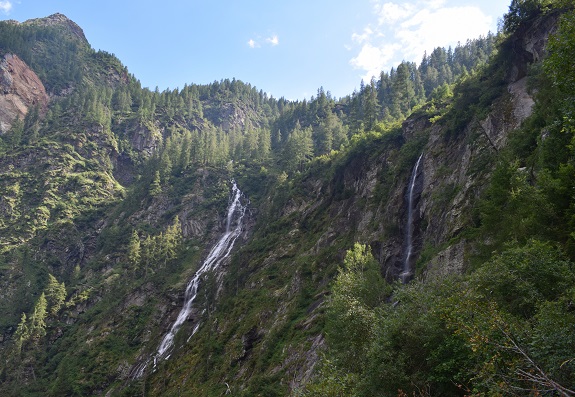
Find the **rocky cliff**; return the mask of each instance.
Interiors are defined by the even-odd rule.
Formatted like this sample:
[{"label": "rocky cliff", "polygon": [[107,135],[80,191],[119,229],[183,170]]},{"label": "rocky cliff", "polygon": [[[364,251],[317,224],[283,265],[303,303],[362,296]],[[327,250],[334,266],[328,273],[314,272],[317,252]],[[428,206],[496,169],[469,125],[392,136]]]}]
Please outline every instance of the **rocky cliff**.
[{"label": "rocky cliff", "polygon": [[5,54],[0,63],[0,133],[4,133],[8,131],[16,118],[23,120],[31,107],[37,106],[41,113],[45,113],[49,98],[43,84],[36,74],[17,56],[13,54]]}]

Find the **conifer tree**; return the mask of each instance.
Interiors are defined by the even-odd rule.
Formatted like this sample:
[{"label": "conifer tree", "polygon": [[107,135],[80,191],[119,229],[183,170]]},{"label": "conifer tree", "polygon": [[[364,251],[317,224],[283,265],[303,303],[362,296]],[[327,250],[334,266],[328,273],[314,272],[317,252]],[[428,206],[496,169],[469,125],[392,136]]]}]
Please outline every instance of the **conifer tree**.
[{"label": "conifer tree", "polygon": [[16,354],[20,354],[23,344],[30,338],[30,331],[28,327],[27,321],[27,317],[25,313],[22,313],[21,319],[14,334],[14,337]]},{"label": "conifer tree", "polygon": [[413,101],[415,98],[415,91],[409,68],[407,62],[403,62],[398,66],[393,86],[393,88],[397,109],[402,113],[395,116],[405,115],[409,113],[413,105]]},{"label": "conifer tree", "polygon": [[312,157],[313,153],[312,131],[310,127],[302,129],[298,121],[296,127],[292,132],[284,146],[282,155],[283,157],[283,161],[286,171],[293,172],[297,170],[301,171],[303,169],[303,165]]},{"label": "conifer tree", "polygon": [[139,266],[141,258],[141,247],[140,238],[136,230],[134,229],[129,242],[128,249],[128,262],[131,268],[134,270]]},{"label": "conifer tree", "polygon": [[365,99],[364,100],[364,123],[367,129],[372,130],[379,118],[379,104],[377,98],[377,92],[376,83],[373,77],[369,85],[366,86],[364,92]]},{"label": "conifer tree", "polygon": [[181,149],[179,161],[179,171],[182,172],[186,170],[189,166],[191,161],[192,135],[190,130],[185,130],[184,135],[183,133],[182,140]]},{"label": "conifer tree", "polygon": [[[170,157],[168,149],[166,148],[162,153],[160,157],[160,176],[161,180],[165,184],[169,183],[169,180],[171,176],[173,163]],[[167,142],[171,142],[171,138],[170,140]]]},{"label": "conifer tree", "polygon": [[47,286],[45,289],[45,293],[47,301],[49,307],[49,311],[51,315],[56,315],[64,303],[66,296],[66,290],[64,282],[59,283],[57,279],[51,274],[49,274],[49,281]]},{"label": "conifer tree", "polygon": [[258,130],[257,160],[264,162],[268,160],[271,150],[271,134],[269,129],[263,128]]},{"label": "conifer tree", "polygon": [[142,243],[141,249],[142,253],[142,260],[145,270],[146,275],[148,270],[154,263],[155,265],[157,258],[157,242],[148,235]]},{"label": "conifer tree", "polygon": [[178,249],[181,243],[182,235],[182,231],[180,222],[178,216],[176,216],[172,224],[167,228],[166,232],[162,236],[163,248],[164,264],[173,259],[177,256]]},{"label": "conifer tree", "polygon": [[37,340],[44,336],[46,333],[46,322],[45,322],[47,315],[47,300],[43,291],[39,298],[34,307],[32,315],[30,318],[30,333],[31,337]]},{"label": "conifer tree", "polygon": [[161,181],[160,174],[159,170],[157,170],[151,184],[150,183],[150,188],[149,192],[152,197],[154,197],[160,194],[161,192]]},{"label": "conifer tree", "polygon": [[24,121],[18,116],[12,123],[12,125],[10,131],[9,130],[10,135],[10,139],[12,147],[17,147],[21,142],[23,137],[24,127]]}]

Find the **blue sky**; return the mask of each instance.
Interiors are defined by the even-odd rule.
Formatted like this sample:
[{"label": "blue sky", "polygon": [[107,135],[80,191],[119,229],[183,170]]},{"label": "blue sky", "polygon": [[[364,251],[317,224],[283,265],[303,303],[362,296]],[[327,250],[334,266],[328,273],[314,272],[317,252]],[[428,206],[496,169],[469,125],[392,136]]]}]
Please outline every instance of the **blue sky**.
[{"label": "blue sky", "polygon": [[123,0],[0,0],[0,18],[20,21],[47,16],[57,12],[62,13],[81,26],[92,47],[114,53],[146,87],[163,89],[181,87],[187,83],[203,84],[226,78],[235,78],[251,84],[277,98],[283,96],[292,100],[312,97],[320,86],[337,98],[350,94],[365,80],[382,70],[388,71],[403,60],[420,62],[425,50],[429,52],[438,46],[447,47],[497,30],[497,22],[507,10],[510,0],[301,0],[281,1],[229,0],[143,0],[139,1]]}]

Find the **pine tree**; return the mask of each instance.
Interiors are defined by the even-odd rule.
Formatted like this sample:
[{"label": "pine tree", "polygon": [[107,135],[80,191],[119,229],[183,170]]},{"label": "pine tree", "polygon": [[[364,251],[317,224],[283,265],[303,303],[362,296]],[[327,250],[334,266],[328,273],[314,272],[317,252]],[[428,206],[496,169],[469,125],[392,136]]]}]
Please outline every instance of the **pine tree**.
[{"label": "pine tree", "polygon": [[268,160],[270,155],[271,149],[271,134],[269,129],[263,128],[258,130],[258,139],[257,156],[257,160],[264,162]]},{"label": "pine tree", "polygon": [[175,258],[181,243],[182,237],[182,231],[180,222],[178,216],[176,216],[172,224],[167,228],[166,232],[162,236],[162,251],[165,263]]},{"label": "pine tree", "polygon": [[397,117],[408,114],[411,110],[415,96],[415,91],[409,67],[406,62],[402,62],[398,67],[393,85],[394,99],[396,108],[395,110],[400,112],[400,114],[394,114]]},{"label": "pine tree", "polygon": [[312,131],[310,127],[302,129],[298,121],[296,127],[289,136],[282,153],[282,161],[287,172],[293,172],[297,170],[302,171],[304,165],[313,155],[313,148]]},{"label": "pine tree", "polygon": [[[167,147],[162,153],[160,159],[160,177],[164,184],[168,184],[171,176],[173,163],[170,157]],[[170,138],[167,142],[171,142]]]},{"label": "pine tree", "polygon": [[49,274],[49,281],[47,286],[45,289],[45,293],[49,309],[50,315],[56,315],[65,302],[66,296],[66,290],[64,282],[59,283],[57,279],[51,274]]},{"label": "pine tree", "polygon": [[179,162],[179,171],[182,172],[186,170],[189,167],[191,159],[192,135],[190,131],[186,130],[183,135],[182,138],[181,150]]},{"label": "pine tree", "polygon": [[156,239],[153,239],[148,235],[142,243],[141,252],[142,250],[142,260],[145,270],[146,275],[149,268],[156,263],[157,259],[158,250],[157,249],[157,244]]},{"label": "pine tree", "polygon": [[32,338],[38,340],[46,334],[46,322],[45,322],[47,315],[47,302],[44,291],[39,298],[34,307],[32,315],[30,318],[30,334]]},{"label": "pine tree", "polygon": [[372,78],[369,85],[366,86],[364,92],[365,99],[364,100],[364,123],[367,129],[372,130],[378,120],[380,106],[377,97],[377,90],[376,85],[375,78]]},{"label": "pine tree", "polygon": [[128,248],[128,262],[132,270],[137,269],[140,263],[141,257],[141,247],[140,238],[136,230],[133,230],[129,243]]},{"label": "pine tree", "polygon": [[10,142],[13,148],[14,148],[20,145],[22,141],[24,130],[24,121],[18,116],[12,123],[11,129],[10,129],[9,133],[10,138]]},{"label": "pine tree", "polygon": [[23,344],[29,339],[30,335],[30,331],[27,324],[27,318],[25,313],[22,313],[21,320],[17,327],[16,332],[15,330],[14,337],[16,354],[20,354]]},{"label": "pine tree", "polygon": [[155,173],[154,179],[150,185],[149,193],[153,198],[161,193],[161,182],[160,173],[158,169]]}]

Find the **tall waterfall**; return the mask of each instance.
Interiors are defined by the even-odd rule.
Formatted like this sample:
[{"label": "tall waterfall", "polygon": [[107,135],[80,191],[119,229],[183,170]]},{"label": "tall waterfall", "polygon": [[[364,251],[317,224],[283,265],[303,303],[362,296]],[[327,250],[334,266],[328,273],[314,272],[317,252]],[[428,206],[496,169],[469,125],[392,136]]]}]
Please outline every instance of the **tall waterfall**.
[{"label": "tall waterfall", "polygon": [[[185,293],[185,297],[183,306],[177,318],[167,333],[162,340],[158,349],[156,357],[160,359],[165,359],[169,358],[171,349],[173,346],[175,336],[183,323],[187,320],[192,308],[193,303],[197,295],[199,285],[203,276],[207,272],[218,268],[221,263],[228,257],[233,247],[236,240],[240,235],[242,230],[242,223],[246,208],[241,202],[242,193],[238,188],[235,182],[233,182],[230,204],[227,211],[226,228],[225,232],[213,247],[204,262],[187,285]],[[192,335],[196,332],[199,327],[199,322],[193,329]]]},{"label": "tall waterfall", "polygon": [[407,216],[406,225],[405,244],[403,259],[403,267],[400,276],[402,283],[407,283],[413,274],[412,266],[411,263],[413,251],[413,230],[415,203],[414,204],[416,194],[415,190],[417,177],[419,172],[420,164],[423,156],[423,152],[419,157],[411,173],[407,194]]}]

